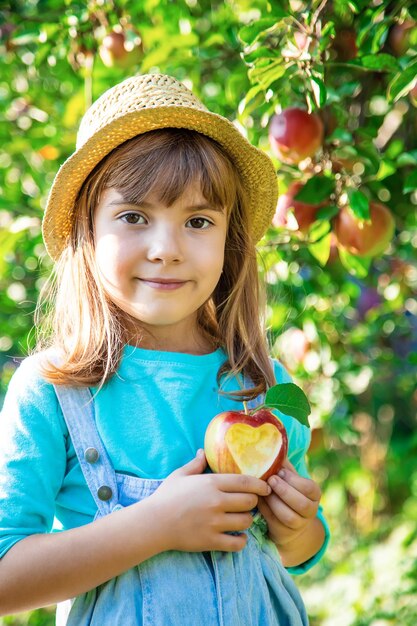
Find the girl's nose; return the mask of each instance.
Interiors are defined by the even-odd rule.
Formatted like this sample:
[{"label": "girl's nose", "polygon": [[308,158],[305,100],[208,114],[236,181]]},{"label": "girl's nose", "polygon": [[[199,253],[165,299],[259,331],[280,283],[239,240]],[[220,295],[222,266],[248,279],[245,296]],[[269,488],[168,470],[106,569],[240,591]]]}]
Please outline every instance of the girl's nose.
[{"label": "girl's nose", "polygon": [[180,263],[183,259],[183,254],[178,235],[173,232],[173,229],[166,228],[162,229],[161,228],[154,232],[149,243],[147,256],[150,261],[155,262],[163,263],[164,265],[172,263]]}]

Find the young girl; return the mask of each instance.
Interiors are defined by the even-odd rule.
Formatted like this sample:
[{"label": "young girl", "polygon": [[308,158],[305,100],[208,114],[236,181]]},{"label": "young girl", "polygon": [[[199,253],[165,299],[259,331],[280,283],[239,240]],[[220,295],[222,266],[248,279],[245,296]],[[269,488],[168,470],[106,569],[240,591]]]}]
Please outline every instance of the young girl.
[{"label": "young girl", "polygon": [[307,474],[305,459],[310,432],[290,417],[280,414],[289,436],[289,459],[280,474],[266,481],[243,475],[210,473],[202,448],[207,425],[218,412],[256,406],[270,385],[290,380],[280,363],[269,359],[261,322],[255,245],[269,224],[276,206],[277,186],[274,168],[267,155],[253,147],[227,119],[208,111],[186,87],[171,77],[156,74],[132,77],[104,93],[87,112],[81,124],[75,153],[60,168],[50,192],[42,228],[47,252],[56,261],[54,274],[42,295],[37,317],[42,331],[37,352],[23,360],[10,382],[0,421],[0,615],[58,603],[57,623],[70,625],[239,626],[307,625],[306,609],[289,573],[303,573],[321,558],[329,536],[319,503],[321,490]]}]

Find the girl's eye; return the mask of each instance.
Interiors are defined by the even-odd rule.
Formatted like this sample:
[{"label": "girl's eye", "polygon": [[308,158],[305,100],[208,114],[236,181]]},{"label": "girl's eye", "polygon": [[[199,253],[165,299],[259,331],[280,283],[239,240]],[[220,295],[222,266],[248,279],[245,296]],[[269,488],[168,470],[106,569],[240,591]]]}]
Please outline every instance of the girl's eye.
[{"label": "girl's eye", "polygon": [[136,213],[130,213],[120,216],[122,220],[129,224],[135,224],[144,223],[139,220],[144,220],[143,216],[140,215]]},{"label": "girl's eye", "polygon": [[196,218],[191,218],[188,222],[192,227],[194,229],[204,229],[209,227],[213,223],[208,220],[208,219],[200,217],[194,217]]}]

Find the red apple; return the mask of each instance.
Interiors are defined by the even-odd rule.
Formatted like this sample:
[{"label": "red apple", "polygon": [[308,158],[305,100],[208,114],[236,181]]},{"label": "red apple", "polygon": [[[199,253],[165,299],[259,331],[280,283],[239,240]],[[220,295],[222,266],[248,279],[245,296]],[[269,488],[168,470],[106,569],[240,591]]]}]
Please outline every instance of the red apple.
[{"label": "red apple", "polygon": [[127,69],[140,62],[143,54],[143,49],[141,39],[139,33],[131,28],[126,30],[120,29],[114,30],[107,34],[104,38],[99,49],[100,56],[104,64],[108,67],[116,66]]},{"label": "red apple", "polygon": [[277,205],[276,212],[272,221],[273,225],[278,227],[287,225],[287,215],[290,209],[292,209],[298,225],[298,230],[306,234],[310,226],[317,218],[317,212],[328,203],[314,204],[309,204],[304,201],[294,200],[295,196],[300,192],[304,185],[300,182],[293,182],[285,193],[280,196]]},{"label": "red apple", "polygon": [[395,56],[403,56],[410,47],[410,40],[412,35],[414,40],[413,31],[417,25],[413,20],[405,20],[404,22],[395,24],[392,28],[389,35],[389,42],[391,49]]},{"label": "red apple", "polygon": [[391,212],[384,204],[374,202],[370,202],[370,221],[361,220],[356,217],[350,208],[346,206],[342,208],[336,217],[334,223],[334,231],[338,241],[338,245],[345,249],[352,254],[361,257],[367,256],[374,257],[383,253],[394,235],[395,226],[395,222]]},{"label": "red apple", "polygon": [[205,436],[204,446],[207,462],[214,473],[236,473],[254,476],[265,480],[279,470],[286,458],[288,447],[287,433],[281,421],[267,408],[262,408],[251,414],[240,411],[228,411],[216,415],[208,425]]},{"label": "red apple", "polygon": [[315,114],[310,114],[306,111],[298,108],[289,108],[284,110],[279,114],[272,117],[269,129],[269,138],[272,151],[280,160],[292,164],[296,164],[315,153],[322,143],[323,137],[323,124],[320,118]]}]

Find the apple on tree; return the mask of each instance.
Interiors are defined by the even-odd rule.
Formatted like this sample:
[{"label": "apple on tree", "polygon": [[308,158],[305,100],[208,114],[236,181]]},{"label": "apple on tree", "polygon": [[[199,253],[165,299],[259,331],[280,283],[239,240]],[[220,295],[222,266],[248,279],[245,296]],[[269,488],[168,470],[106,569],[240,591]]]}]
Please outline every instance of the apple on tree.
[{"label": "apple on tree", "polygon": [[394,55],[398,57],[403,56],[407,51],[411,47],[415,44],[415,40],[417,37],[417,25],[415,21],[408,19],[394,25],[391,30],[389,36],[389,44]]},{"label": "apple on tree", "polygon": [[141,61],[143,53],[142,41],[139,32],[131,27],[124,29],[120,26],[117,26],[104,37],[99,49],[100,58],[107,67],[117,66],[125,69],[129,69]]},{"label": "apple on tree", "polygon": [[272,117],[269,129],[269,139],[272,151],[280,160],[290,164],[297,164],[308,157],[314,155],[322,143],[324,130],[322,121],[319,116],[313,113],[309,113],[302,109],[293,107],[286,109]]},{"label": "apple on tree", "polygon": [[292,209],[298,225],[298,230],[306,234],[311,226],[317,218],[317,214],[320,208],[326,206],[329,202],[325,202],[318,204],[311,204],[300,200],[294,199],[304,186],[301,182],[296,181],[292,183],[284,194],[279,197],[275,214],[272,221],[273,225],[277,227],[288,225],[288,212]]},{"label": "apple on tree", "polygon": [[205,436],[204,448],[208,464],[212,471],[216,473],[236,473],[250,475],[266,480],[280,469],[287,455],[288,445],[288,437],[284,426],[280,419],[270,411],[275,408],[286,414],[291,415],[307,426],[310,406],[304,393],[295,383],[284,383],[271,387],[266,394],[265,403],[255,409],[248,411],[245,404],[245,411],[226,411],[215,416],[208,425]]},{"label": "apple on tree", "polygon": [[335,218],[334,229],[339,245],[350,253],[360,257],[374,257],[383,253],[394,235],[395,227],[395,222],[391,212],[384,204],[374,202],[370,202],[370,220],[360,220],[348,206],[343,207]]}]

